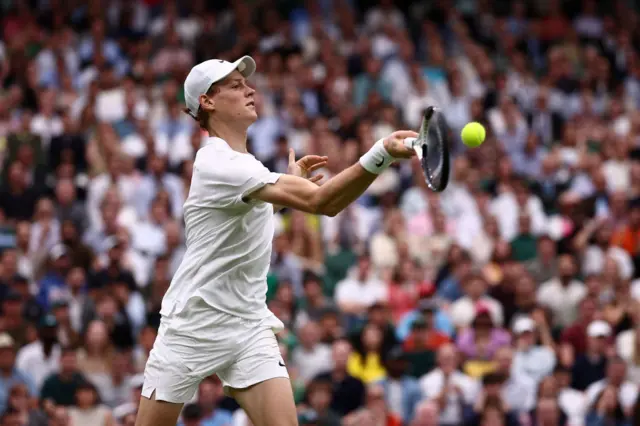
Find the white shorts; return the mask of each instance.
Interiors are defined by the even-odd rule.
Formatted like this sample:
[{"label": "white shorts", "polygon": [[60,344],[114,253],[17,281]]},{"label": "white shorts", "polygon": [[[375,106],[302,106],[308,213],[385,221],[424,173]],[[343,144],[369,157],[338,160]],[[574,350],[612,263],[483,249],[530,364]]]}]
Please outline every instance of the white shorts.
[{"label": "white shorts", "polygon": [[280,377],[289,378],[288,372],[281,355],[275,334],[284,328],[283,323],[273,315],[261,320],[248,320],[217,311],[203,302],[201,298],[192,298],[180,313],[162,319],[160,329],[145,368],[142,395],[150,399],[155,390],[155,400],[177,403],[188,403],[194,396],[201,381],[215,373],[221,380],[226,391],[230,388],[242,389],[269,379]]}]

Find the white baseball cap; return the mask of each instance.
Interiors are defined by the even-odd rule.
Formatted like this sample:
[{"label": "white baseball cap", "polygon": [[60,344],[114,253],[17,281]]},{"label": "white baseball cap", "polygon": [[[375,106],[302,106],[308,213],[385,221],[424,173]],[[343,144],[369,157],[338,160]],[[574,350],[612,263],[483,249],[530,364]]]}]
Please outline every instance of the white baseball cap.
[{"label": "white baseball cap", "polygon": [[531,318],[527,316],[523,316],[518,318],[515,322],[513,326],[513,333],[517,335],[521,334],[525,332],[531,332],[535,331],[536,327],[535,321]]},{"label": "white baseball cap", "polygon": [[609,337],[612,331],[610,325],[606,322],[601,320],[597,320],[590,323],[587,329],[587,335],[590,337]]},{"label": "white baseball cap", "polygon": [[15,347],[14,346],[14,340],[8,333],[4,332],[0,334],[0,349],[11,348]]},{"label": "white baseball cap", "polygon": [[193,67],[186,78],[184,84],[185,102],[190,114],[195,118],[196,117],[200,106],[199,97],[204,94],[210,89],[211,85],[225,78],[235,70],[238,70],[246,79],[256,71],[256,64],[253,58],[249,56],[244,56],[232,63],[224,60],[214,59],[205,61]]}]

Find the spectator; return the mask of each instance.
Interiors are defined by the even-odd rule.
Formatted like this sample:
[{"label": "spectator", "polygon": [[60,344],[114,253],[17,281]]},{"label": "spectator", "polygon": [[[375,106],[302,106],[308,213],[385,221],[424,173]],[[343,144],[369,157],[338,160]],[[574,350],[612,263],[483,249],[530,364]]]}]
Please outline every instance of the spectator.
[{"label": "spectator", "polygon": [[34,396],[24,383],[16,383],[10,388],[8,398],[7,408],[6,412],[15,410],[22,419],[26,419],[26,424],[29,426],[43,426],[47,424],[47,416],[38,408],[34,408]]},{"label": "spectator", "polygon": [[19,275],[15,275],[9,282],[12,291],[20,295],[23,303],[23,311],[22,313],[25,320],[32,324],[34,323],[38,324],[43,315],[43,311],[41,307],[37,302],[36,298],[30,293],[29,282],[24,276]]},{"label": "spectator", "polygon": [[471,327],[461,332],[458,336],[456,343],[457,347],[464,359],[463,370],[473,377],[478,378],[494,368],[490,362],[501,347],[510,345],[511,337],[508,332],[501,328],[495,327],[489,309],[485,306],[481,304],[475,307],[476,315]]},{"label": "spectator", "polygon": [[58,325],[58,341],[64,346],[74,346],[79,343],[80,337],[71,324],[69,305],[66,300],[61,300],[52,305],[51,312],[54,316]]},{"label": "spectator", "polygon": [[350,354],[347,366],[347,370],[350,375],[360,380],[366,384],[383,379],[387,375],[383,365],[382,355],[383,349],[383,336],[382,331],[377,325],[371,324],[367,324],[360,335],[359,339],[354,344],[354,351]]},{"label": "spectator", "polygon": [[[199,420],[203,426],[220,426],[232,423],[232,414],[227,410],[217,407],[218,401],[223,397],[222,384],[217,377],[212,376],[206,379],[200,384],[198,392],[198,401],[197,403],[201,413]],[[188,424],[185,417],[185,426]]]},{"label": "spectator", "polygon": [[422,400],[416,408],[416,413],[413,420],[410,424],[412,426],[435,426],[439,424],[438,421],[439,418],[438,413],[438,407],[436,401],[426,400]]},{"label": "spectator", "polygon": [[90,316],[94,306],[92,300],[87,293],[87,283],[85,271],[82,267],[73,267],[68,272],[66,278],[66,284],[69,293],[66,300],[61,300],[56,303],[65,303],[68,305],[70,326],[73,332],[78,334],[82,332],[85,324]]},{"label": "spectator", "polygon": [[420,305],[422,312],[422,316],[416,319],[411,326],[411,332],[404,342],[404,349],[408,351],[420,351],[424,350],[431,351],[436,351],[441,346],[451,341],[447,335],[435,329],[434,320],[435,313],[437,310],[437,302],[427,300],[423,300]]},{"label": "spectator", "polygon": [[143,177],[137,187],[136,202],[138,217],[142,218],[146,218],[150,213],[153,201],[160,190],[166,190],[170,197],[171,212],[170,216],[174,218],[182,218],[182,205],[184,201],[183,189],[178,178],[173,174],[166,173],[167,164],[166,159],[154,154],[150,154],[148,161],[148,173]]},{"label": "spectator", "polygon": [[322,283],[320,277],[312,273],[308,272],[304,277],[303,282],[304,294],[298,301],[298,314],[296,318],[296,324],[298,329],[308,321],[319,321],[325,308],[330,307],[333,302],[323,294]]},{"label": "spectator", "polygon": [[[609,361],[605,378],[590,385],[586,390],[586,404],[589,409],[596,412],[597,417],[604,416],[608,421],[612,415],[616,422],[623,422],[631,419],[634,406],[639,393],[637,384],[630,382],[626,379],[626,366],[623,359],[617,357],[613,357]],[[603,421],[600,419],[587,421]]]},{"label": "spectator", "polygon": [[586,291],[584,284],[574,278],[577,272],[574,258],[569,255],[563,255],[559,258],[558,269],[558,276],[542,284],[538,291],[538,302],[552,310],[555,320],[552,326],[559,327],[569,327],[577,317],[578,306],[580,301],[584,298]]},{"label": "spectator", "polygon": [[347,365],[349,357],[352,351],[351,345],[346,340],[338,340],[333,343],[332,351],[333,367],[331,371],[322,373],[316,377],[316,380],[326,380],[331,381],[333,388],[333,392],[331,405],[331,409],[340,415],[343,416],[357,409],[363,405],[365,396],[365,389],[363,384],[360,380],[349,375],[347,371]]},{"label": "spectator", "polygon": [[[426,322],[432,324],[434,329],[450,337],[454,334],[455,328],[449,316],[444,310],[440,309],[434,301],[430,299],[434,291],[426,288],[419,293],[419,299],[417,309],[406,314],[398,323],[396,327],[396,334],[399,340],[404,341],[408,336],[411,330],[412,323],[422,316]],[[431,322],[428,321],[431,317]]]},{"label": "spectator", "polygon": [[87,325],[82,348],[78,350],[78,368],[88,379],[95,383],[99,383],[108,382],[111,375],[112,364],[114,353],[112,343],[109,339],[109,333],[106,324],[99,320],[94,320]]},{"label": "spectator", "polygon": [[597,310],[597,305],[596,301],[589,297],[587,297],[581,301],[579,307],[579,316],[575,323],[569,327],[564,329],[561,338],[561,343],[567,345],[572,348],[573,353],[577,354],[585,352],[587,348],[587,330],[590,323],[591,325]]},{"label": "spectator", "polygon": [[76,387],[75,394],[76,405],[69,409],[69,414],[72,424],[93,424],[101,426],[111,426],[115,424],[111,413],[108,408],[101,404],[97,389],[90,382],[82,382]]},{"label": "spectator", "polygon": [[458,371],[458,353],[453,345],[445,345],[438,350],[438,367],[420,379],[420,387],[425,398],[435,401],[439,407],[439,425],[453,425],[461,423],[463,420],[465,409],[474,402],[478,392],[478,384],[470,377]]},{"label": "spectator", "polygon": [[3,332],[0,336],[0,371],[2,375],[0,379],[0,411],[4,412],[9,407],[11,400],[11,392],[14,387],[18,385],[24,385],[28,394],[27,396],[32,397],[36,396],[37,391],[33,382],[30,377],[16,366],[16,352],[13,340],[10,335]]},{"label": "spectator", "polygon": [[202,410],[198,404],[189,404],[184,407],[182,412],[181,421],[181,426],[197,426],[202,424],[201,422],[203,418],[202,414]]},{"label": "spectator", "polygon": [[502,377],[501,395],[504,402],[508,408],[518,414],[527,413],[533,409],[535,405],[535,396],[536,383],[526,376],[518,375],[513,369],[513,351],[509,346],[504,346],[497,350],[494,358],[496,366],[495,372]]},{"label": "spectator", "polygon": [[117,348],[124,349],[130,349],[134,344],[133,340],[131,323],[123,307],[119,307],[113,295],[104,293],[97,297],[96,306],[96,320],[100,320],[106,325],[109,337],[108,342]]},{"label": "spectator", "polygon": [[558,391],[557,398],[558,403],[563,413],[566,414],[569,425],[574,424],[583,424],[585,417],[585,408],[584,393],[571,388],[571,370],[565,367],[557,366],[554,372],[554,376],[556,384],[556,390]]},{"label": "spectator", "polygon": [[599,395],[595,402],[595,408],[587,417],[587,425],[592,426],[597,426],[607,424],[611,424],[623,426],[630,424],[626,421],[627,416],[625,415],[622,407],[618,401],[615,388],[607,387]]},{"label": "spectator", "polygon": [[0,192],[0,208],[9,220],[29,220],[33,215],[38,194],[35,189],[29,185],[24,167],[20,162],[14,162],[7,167],[7,179],[3,184],[3,188]]},{"label": "spectator", "polygon": [[4,329],[11,337],[17,347],[23,347],[28,341],[29,336],[33,331],[33,327],[24,321],[23,315],[24,311],[24,304],[21,295],[11,288],[5,295],[2,302],[2,315],[0,316],[0,320],[4,325]]},{"label": "spectator", "polygon": [[39,283],[38,302],[44,310],[48,310],[53,302],[62,299],[66,296],[66,292],[64,280],[70,266],[70,260],[68,252],[64,245],[59,244],[52,247],[49,254],[50,266],[44,276]]},{"label": "spectator", "polygon": [[[514,374],[520,376],[526,376],[538,385],[543,378],[550,375],[553,371],[556,363],[553,341],[550,330],[545,319],[544,313],[537,311],[536,320],[528,317],[521,317],[516,320],[513,329],[516,350],[514,355],[513,364]],[[542,344],[538,345],[536,341],[539,338]]]},{"label": "spectator", "polygon": [[328,426],[336,426],[340,425],[340,416],[330,408],[332,389],[332,385],[330,381],[315,379],[308,384],[305,399],[308,405],[307,409],[303,409],[299,420],[301,424],[310,422],[313,418],[317,419],[318,423],[322,422]]},{"label": "spectator", "polygon": [[361,340],[365,329],[368,325],[372,325],[378,327],[382,334],[382,341],[380,350],[382,354],[385,354],[398,343],[395,333],[394,325],[388,305],[381,303],[376,303],[370,307],[367,313],[366,322],[361,329],[357,329],[356,331],[360,336]]},{"label": "spectator", "polygon": [[283,234],[275,236],[272,255],[271,273],[275,275],[279,280],[290,281],[294,287],[294,293],[301,296],[302,290],[302,267],[300,259],[296,255],[292,253],[290,244],[287,237]]},{"label": "spectator", "polygon": [[72,222],[76,228],[82,232],[87,228],[87,224],[85,208],[83,203],[77,199],[76,189],[71,179],[64,179],[57,182],[55,192],[56,197],[55,201],[57,206],[56,211],[56,218],[58,223],[62,224],[66,219]]},{"label": "spectator", "polygon": [[17,352],[16,365],[18,369],[28,373],[30,377],[33,381],[36,389],[41,392],[41,388],[46,379],[52,374],[58,370],[61,365],[61,348],[57,341],[57,322],[54,316],[49,314],[45,316],[41,319],[37,333],[38,337],[35,341],[23,347]]},{"label": "spectator", "polygon": [[338,283],[335,296],[337,304],[342,312],[351,316],[355,319],[363,315],[370,306],[377,302],[385,302],[387,298],[387,292],[384,283],[376,278],[371,270],[371,262],[368,256],[364,255],[358,261],[357,271],[349,277]]},{"label": "spectator", "polygon": [[31,252],[50,251],[60,242],[60,223],[55,217],[54,206],[52,200],[48,198],[41,198],[37,201],[34,217],[35,220],[31,227],[29,249]]},{"label": "spectator", "polygon": [[153,347],[153,345],[157,336],[157,330],[151,326],[147,325],[140,332],[137,344],[133,351],[134,365],[134,372],[140,373],[144,371],[144,367],[148,358],[149,354]]},{"label": "spectator", "polygon": [[452,304],[450,311],[450,315],[456,327],[460,329],[464,329],[472,324],[474,317],[474,307],[481,305],[485,306],[489,309],[494,324],[500,328],[503,324],[503,317],[502,306],[495,300],[486,294],[487,290],[487,284],[483,277],[479,274],[472,274],[466,278],[464,285],[464,290],[465,296],[459,299]]},{"label": "spectator", "polygon": [[[536,396],[537,405],[535,410],[531,414],[532,421],[535,423],[536,419],[540,414],[540,402],[549,400],[554,401],[557,405],[557,414],[559,418],[555,423],[565,424],[567,421],[567,416],[563,411],[559,399],[559,385],[556,376],[546,376],[538,385]],[[545,417],[550,418],[555,417],[550,415],[552,411],[549,407],[541,411],[545,412]],[[585,418],[582,415],[580,419]]]},{"label": "spectator", "polygon": [[542,398],[537,403],[535,412],[533,417],[535,418],[534,422],[541,425],[552,425],[565,424],[565,420],[563,420],[561,411],[556,400],[552,398]]},{"label": "spectator", "polygon": [[[127,402],[130,398],[129,392],[130,386],[132,367],[131,352],[119,351],[114,354],[109,376],[103,376],[98,378],[94,378],[92,382],[95,385],[102,402],[106,407],[114,408]],[[90,376],[88,380],[92,380]]]},{"label": "spectator", "polygon": [[636,302],[635,301],[633,311],[633,322],[634,326],[632,329],[619,333],[616,339],[616,350],[620,357],[624,359],[627,364],[629,380],[636,383],[640,380],[640,360],[638,355],[640,354],[639,348],[640,346],[640,303]]},{"label": "spectator", "polygon": [[634,199],[629,202],[628,211],[628,223],[614,235],[614,245],[623,248],[630,256],[634,257],[638,254],[636,249],[637,245],[635,245],[638,233],[637,229],[640,225],[640,199]]},{"label": "spectator", "polygon": [[369,384],[367,388],[366,401],[366,407],[377,420],[386,426],[399,426],[403,424],[401,418],[388,410],[384,396],[384,390],[380,384],[375,383],[373,384]]},{"label": "spectator", "polygon": [[401,420],[403,424],[409,424],[414,416],[415,409],[419,402],[422,396],[420,387],[418,381],[407,374],[409,366],[407,360],[400,347],[396,347],[385,357],[385,368],[387,372],[387,377],[383,380],[379,382],[383,389],[388,411]]},{"label": "spectator", "polygon": [[298,371],[302,380],[307,382],[320,373],[331,369],[331,350],[329,346],[320,342],[320,330],[318,324],[310,320],[299,330],[298,334],[300,342],[300,346],[295,349],[292,354],[292,360]]},{"label": "spectator", "polygon": [[130,378],[129,383],[129,394],[127,397],[127,401],[114,408],[113,413],[116,420],[123,418],[125,419],[132,414],[135,414],[138,408],[141,396],[143,383],[144,379],[143,375],[135,375]]},{"label": "spectator", "polygon": [[66,426],[70,424],[70,419],[69,412],[67,408],[62,406],[53,407],[53,411],[50,416],[51,420],[51,424],[54,426]]},{"label": "spectator", "polygon": [[587,327],[587,350],[583,353],[577,354],[573,368],[573,380],[572,387],[578,390],[583,391],[587,389],[590,385],[600,380],[604,379],[607,366],[607,340],[611,333],[611,328],[608,323],[600,320],[595,320]]},{"label": "spectator", "polygon": [[64,244],[68,249],[72,258],[74,259],[74,265],[80,266],[86,271],[93,266],[94,254],[89,247],[82,242],[81,235],[81,230],[71,221],[62,221],[61,230],[61,238]]},{"label": "spectator", "polygon": [[448,270],[444,275],[442,281],[440,282],[437,294],[440,298],[452,303],[456,301],[463,296],[462,290],[463,288],[463,284],[468,277],[472,267],[471,257],[464,251],[457,260],[455,264],[449,265]]},{"label": "spectator", "polygon": [[557,266],[558,262],[556,244],[549,236],[542,235],[537,239],[536,257],[530,260],[526,263],[527,269],[531,274],[537,284],[543,283],[548,281],[557,275]]},{"label": "spectator", "polygon": [[61,350],[59,371],[48,376],[44,382],[40,394],[42,400],[50,400],[59,405],[70,406],[76,404],[76,393],[86,381],[85,377],[79,372],[77,364],[77,356],[75,350],[69,348],[65,348]]},{"label": "spectator", "polygon": [[482,382],[482,388],[476,400],[471,408],[467,407],[466,416],[466,424],[474,425],[487,423],[490,419],[498,424],[514,425],[519,424],[518,416],[514,413],[509,413],[508,408],[501,395],[502,384],[504,379],[500,374],[490,373],[483,377]]}]

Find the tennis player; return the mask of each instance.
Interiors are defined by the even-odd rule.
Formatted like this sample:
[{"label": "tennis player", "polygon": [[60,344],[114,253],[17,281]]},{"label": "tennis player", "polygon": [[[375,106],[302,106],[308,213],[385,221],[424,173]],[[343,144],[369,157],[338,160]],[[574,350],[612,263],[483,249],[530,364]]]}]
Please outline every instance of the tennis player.
[{"label": "tennis player", "polygon": [[136,421],[137,426],[175,426],[183,404],[191,400],[202,379],[215,373],[221,379],[226,393],[234,398],[245,411],[255,426],[285,426],[298,424],[291,384],[275,335],[285,327],[268,309],[266,303],[266,277],[269,268],[274,230],[274,208],[287,207],[315,214],[334,216],[359,197],[378,175],[397,159],[411,158],[415,151],[404,146],[404,137],[418,137],[414,131],[398,131],[379,141],[353,165],[320,186],[307,178],[309,172],[327,164],[327,157],[306,156],[296,162],[294,154],[290,154],[289,174],[272,173],[247,150],[246,141],[247,129],[257,118],[252,89],[245,80],[255,72],[256,64],[251,57],[246,56],[232,63],[221,60],[207,60],[191,70],[184,83],[187,111],[210,135],[196,154],[190,192],[184,207],[187,250],[163,300],[159,333],[146,365],[142,397]]}]

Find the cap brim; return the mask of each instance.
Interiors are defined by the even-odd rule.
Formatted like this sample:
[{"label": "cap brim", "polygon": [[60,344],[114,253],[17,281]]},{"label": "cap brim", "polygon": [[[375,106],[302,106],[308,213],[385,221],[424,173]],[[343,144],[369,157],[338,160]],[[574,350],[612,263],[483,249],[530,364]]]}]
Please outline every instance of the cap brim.
[{"label": "cap brim", "polygon": [[233,63],[234,65],[233,71],[237,69],[245,78],[249,78],[252,74],[253,75],[256,69],[256,65],[255,61],[252,57],[247,55],[242,57]]},{"label": "cap brim", "polygon": [[253,58],[249,56],[244,56],[231,64],[227,71],[220,74],[218,78],[214,80],[213,79],[211,84],[220,82],[225,79],[236,70],[240,72],[243,77],[248,78],[255,72],[256,68],[256,64]]}]

